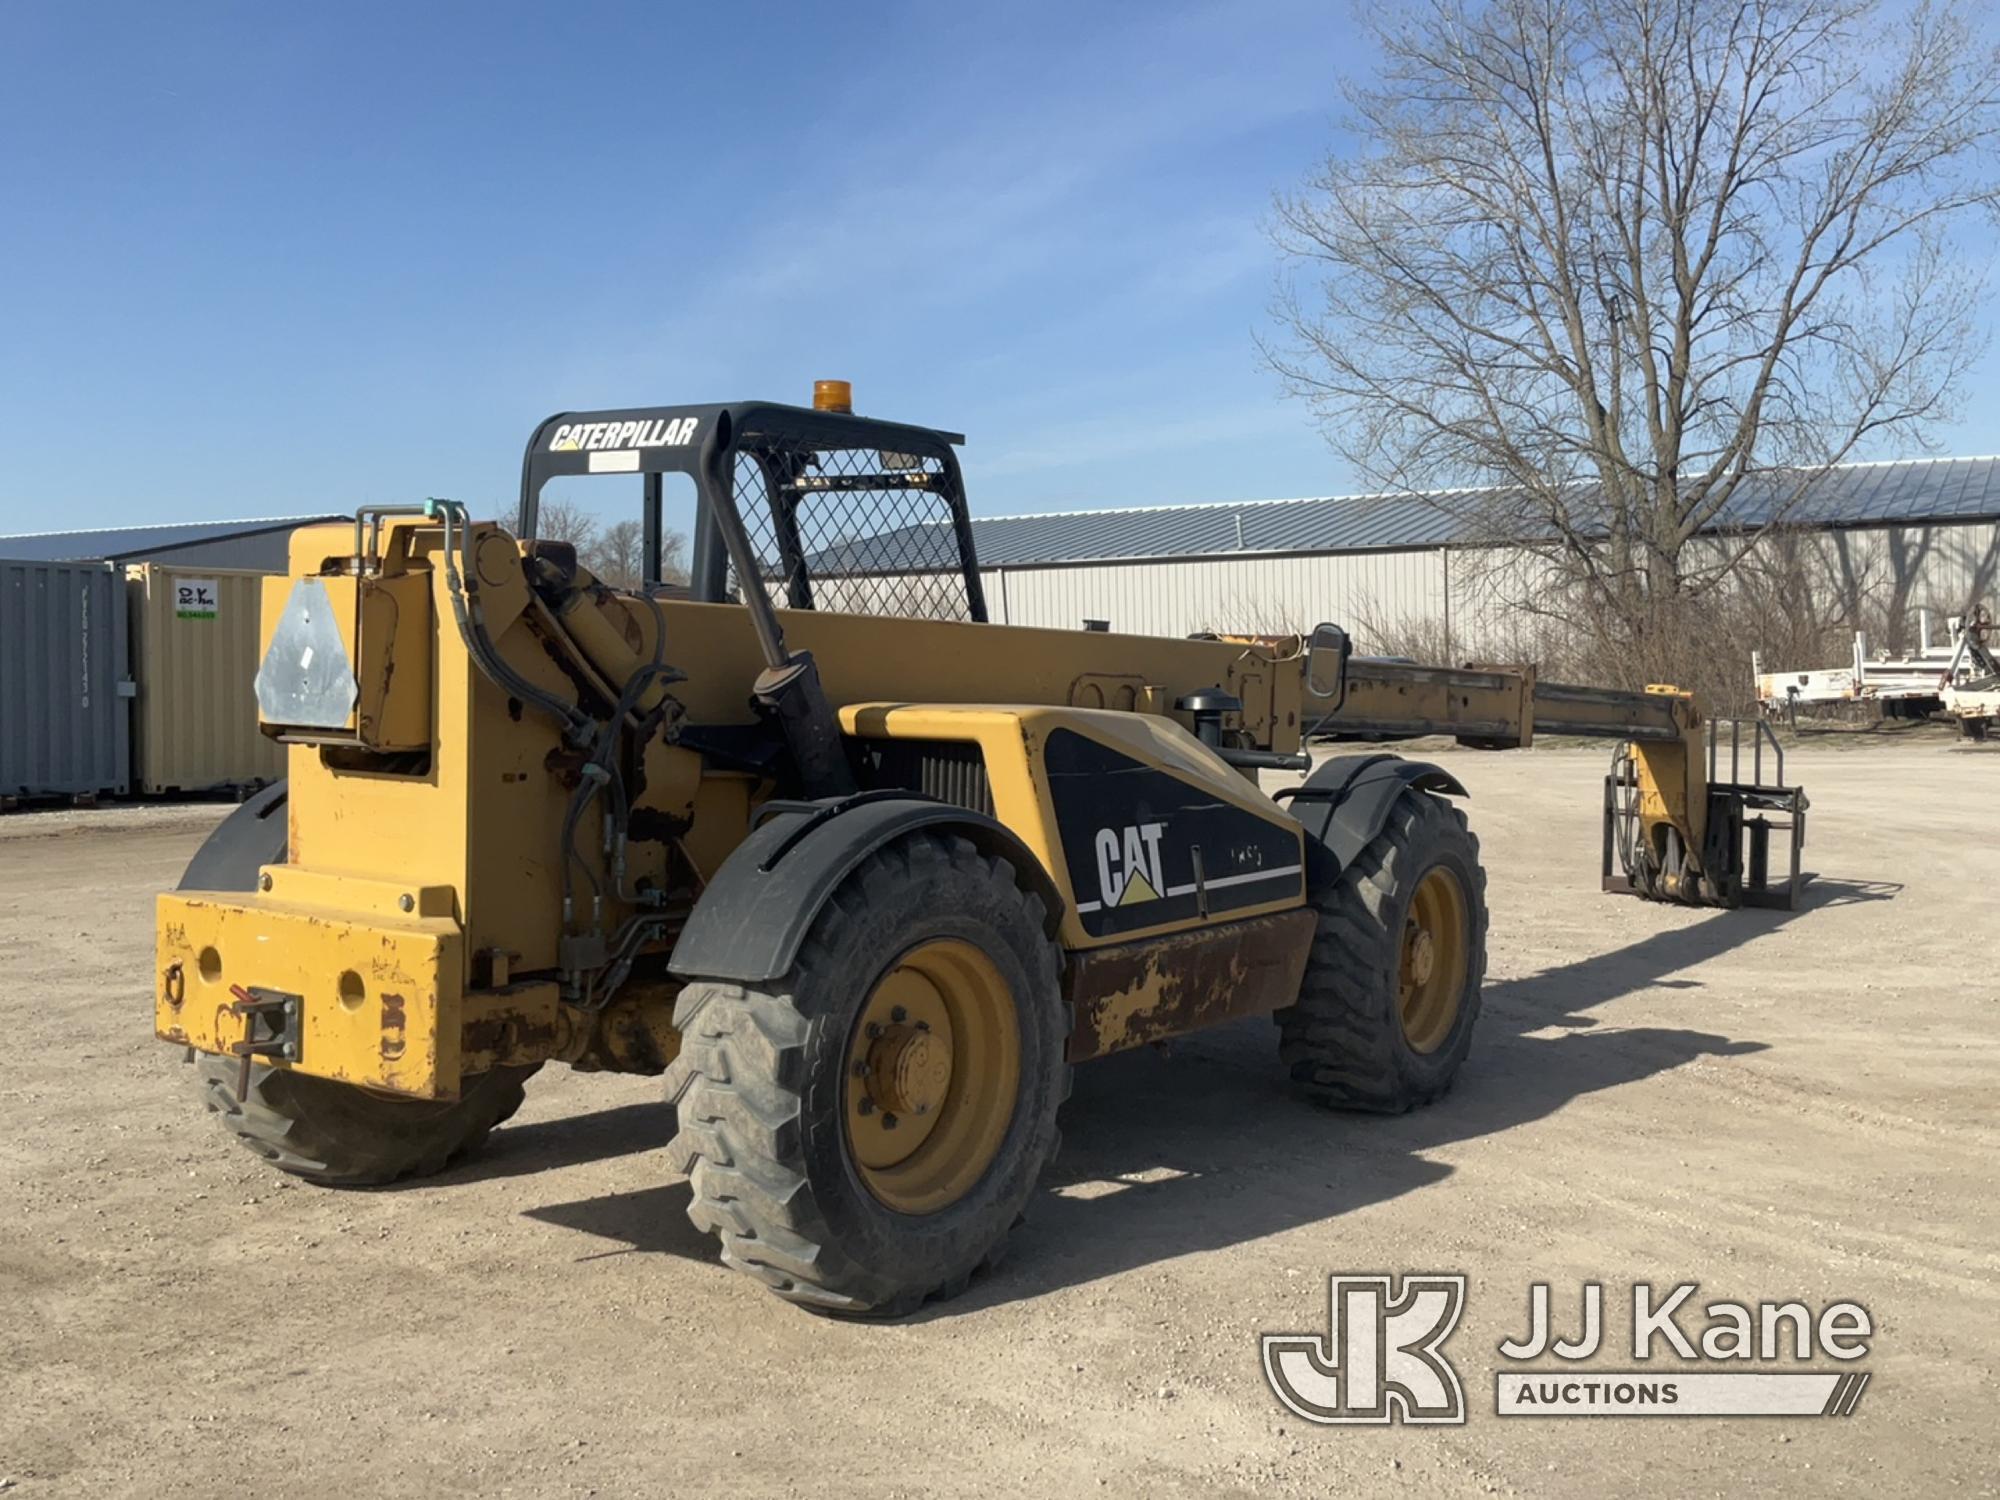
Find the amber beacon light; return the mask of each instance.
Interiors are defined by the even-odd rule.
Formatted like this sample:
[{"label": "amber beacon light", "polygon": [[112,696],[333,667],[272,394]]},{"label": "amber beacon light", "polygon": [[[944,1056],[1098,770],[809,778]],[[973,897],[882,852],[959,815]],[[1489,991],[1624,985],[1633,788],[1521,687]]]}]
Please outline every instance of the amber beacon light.
[{"label": "amber beacon light", "polygon": [[853,410],[851,383],[845,380],[824,379],[814,381],[813,406],[817,411],[851,414]]}]

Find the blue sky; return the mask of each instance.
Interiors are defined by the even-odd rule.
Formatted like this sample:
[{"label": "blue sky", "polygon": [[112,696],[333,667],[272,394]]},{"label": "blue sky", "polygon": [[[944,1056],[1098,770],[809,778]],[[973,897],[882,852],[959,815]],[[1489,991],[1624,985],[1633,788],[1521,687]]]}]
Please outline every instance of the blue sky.
[{"label": "blue sky", "polygon": [[961,430],[973,509],[986,513],[1338,492],[1351,478],[1256,357],[1276,260],[1261,226],[1272,191],[1295,184],[1332,140],[1336,76],[1357,54],[1349,10],[1338,4],[811,5],[14,3],[5,6],[9,82],[0,103],[0,271],[8,315],[0,347],[1,531],[291,513],[448,493],[496,514],[511,507],[522,442],[553,409],[758,397],[803,401],[815,376],[851,378],[862,411]]}]

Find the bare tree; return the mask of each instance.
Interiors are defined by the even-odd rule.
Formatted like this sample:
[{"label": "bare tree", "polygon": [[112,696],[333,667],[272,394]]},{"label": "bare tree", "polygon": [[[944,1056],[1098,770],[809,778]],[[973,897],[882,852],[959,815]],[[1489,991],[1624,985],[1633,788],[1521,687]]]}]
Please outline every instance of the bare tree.
[{"label": "bare tree", "polygon": [[[634,517],[607,523],[574,501],[552,496],[541,503],[537,521],[538,534],[543,538],[569,542],[576,548],[579,561],[603,582],[619,589],[637,590],[642,584],[644,539],[642,523]],[[669,583],[686,581],[687,539],[678,532],[662,531],[660,577]]]},{"label": "bare tree", "polygon": [[603,582],[620,589],[637,589],[641,583],[643,540],[642,528],[639,520],[627,518],[602,528],[585,558],[586,564]]},{"label": "bare tree", "polygon": [[679,532],[663,529],[661,540],[660,578],[667,583],[686,584],[689,580],[688,539]]},{"label": "bare tree", "polygon": [[596,542],[599,528],[597,518],[582,506],[573,501],[551,496],[541,501],[536,520],[536,530],[540,538],[571,543],[582,559]]},{"label": "bare tree", "polygon": [[[1291,266],[1276,307],[1286,335],[1265,350],[1292,389],[1312,402],[1337,451],[1384,489],[1484,488],[1444,500],[1478,537],[1541,545],[1583,602],[1630,639],[1658,623],[1660,603],[1696,597],[1730,574],[1762,527],[1782,522],[1825,467],[1889,437],[1918,442],[1949,408],[1979,347],[1975,318],[1982,282],[1965,242],[1982,216],[2000,220],[2000,49],[1980,44],[1957,4],[1889,6],[1858,0],[1413,0],[1373,14],[1379,74],[1346,90],[1355,140],[1277,207],[1275,231]],[[1687,548],[1696,533],[1735,527],[1730,546]]]}]

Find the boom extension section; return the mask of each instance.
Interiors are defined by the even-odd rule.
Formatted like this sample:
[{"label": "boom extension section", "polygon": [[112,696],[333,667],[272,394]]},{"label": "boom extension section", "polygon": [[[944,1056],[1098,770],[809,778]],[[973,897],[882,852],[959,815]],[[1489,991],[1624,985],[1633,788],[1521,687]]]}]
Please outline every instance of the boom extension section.
[{"label": "boom extension section", "polygon": [[[1810,875],[1800,869],[1808,801],[1802,788],[1785,781],[1783,753],[1769,725],[1760,721],[1705,720],[1691,694],[1664,685],[1637,692],[1539,681],[1533,666],[1432,667],[1393,661],[1354,659],[1340,707],[1309,732],[1347,737],[1407,738],[1443,734],[1478,748],[1526,748],[1538,735],[1598,738],[1619,741],[1605,785],[1601,879],[1605,890],[1688,904],[1792,907]],[[1774,880],[1770,860],[1771,834],[1783,834],[1790,858]]]}]

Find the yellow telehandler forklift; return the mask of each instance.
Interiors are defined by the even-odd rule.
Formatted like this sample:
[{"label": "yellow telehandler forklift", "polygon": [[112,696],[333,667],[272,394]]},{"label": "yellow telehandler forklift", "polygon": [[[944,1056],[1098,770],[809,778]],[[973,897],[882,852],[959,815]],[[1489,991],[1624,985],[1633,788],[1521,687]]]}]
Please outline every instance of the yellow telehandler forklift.
[{"label": "yellow telehandler forklift", "polygon": [[[295,532],[288,576],[267,584],[258,702],[264,730],[289,745],[288,775],[222,823],[157,910],[156,1032],[190,1050],[208,1108],[278,1168],[326,1185],[379,1184],[440,1169],[513,1113],[539,1066],[663,1074],[679,1120],[671,1157],[725,1260],[794,1302],[833,1313],[891,1315],[955,1290],[998,1253],[1052,1155],[1073,1064],[1238,1017],[1275,1015],[1282,1062],[1307,1093],[1336,1106],[1399,1112],[1441,1096],[1467,1057],[1485,966],[1485,874],[1449,771],[1377,751],[1328,760],[1275,800],[1259,791],[1260,770],[1309,770],[1308,739],[1437,733],[1488,746],[1526,745],[1538,732],[1612,736],[1623,744],[1605,784],[1604,886],[1689,903],[1789,902],[1799,887],[1805,797],[1782,779],[1721,780],[1695,703],[1671,689],[1632,694],[1537,683],[1532,669],[1448,669],[1357,659],[1335,626],[1301,640],[1163,639],[988,624],[953,434],[853,416],[843,384],[822,382],[812,409],[759,402],[562,414],[528,443],[515,534],[449,501],[361,509],[353,523]],[[637,481],[646,587],[613,590],[536,527],[548,482],[610,474]],[[691,478],[698,503],[687,599],[657,587],[666,475]],[[1791,838],[1790,875],[1770,879],[1772,830]]]}]

